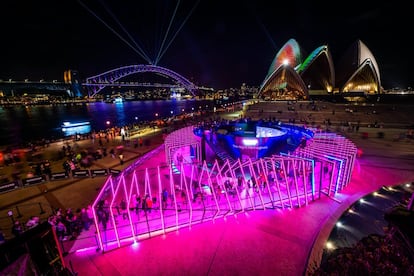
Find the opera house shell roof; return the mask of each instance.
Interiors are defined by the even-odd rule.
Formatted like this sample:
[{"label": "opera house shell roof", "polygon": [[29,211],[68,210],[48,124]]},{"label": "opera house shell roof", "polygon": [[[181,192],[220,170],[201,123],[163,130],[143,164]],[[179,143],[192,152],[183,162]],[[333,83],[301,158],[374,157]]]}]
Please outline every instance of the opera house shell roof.
[{"label": "opera house shell roof", "polygon": [[333,58],[327,45],[323,45],[318,47],[308,55],[304,55],[304,52],[295,39],[289,39],[277,53],[259,90],[259,97],[266,99],[280,99],[284,100],[307,99],[312,95],[320,95],[334,93],[349,93],[349,95],[360,94],[377,94],[381,92],[380,75],[378,65],[373,55],[364,43],[359,40],[352,44],[341,58],[337,66],[334,66]]}]

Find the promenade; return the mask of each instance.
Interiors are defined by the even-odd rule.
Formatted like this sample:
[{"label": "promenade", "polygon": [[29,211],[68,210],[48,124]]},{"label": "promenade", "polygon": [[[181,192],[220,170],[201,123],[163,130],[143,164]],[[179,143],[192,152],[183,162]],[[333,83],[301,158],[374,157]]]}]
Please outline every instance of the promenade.
[{"label": "promenade", "polygon": [[[14,215],[13,219],[25,223],[32,216],[39,216],[42,221],[46,220],[51,215],[53,210],[60,208],[63,210],[70,208],[74,211],[90,205],[98,192],[105,180],[110,175],[100,175],[93,177],[75,177],[71,174],[66,178],[52,180],[47,179],[39,184],[31,185],[0,194],[0,228],[7,238],[12,238],[11,231],[11,218],[8,217],[7,212],[12,209]],[[103,146],[108,149],[108,154],[100,159],[93,161],[90,167],[84,170],[103,170],[107,171],[111,169],[119,171],[128,166],[139,157],[162,144],[162,129],[159,128],[155,129],[149,128],[143,130],[138,134],[128,137],[127,141],[122,141],[119,136],[106,142],[103,138]],[[83,140],[67,140],[51,143],[46,147],[38,149],[36,153],[37,158],[28,162],[25,158],[21,162],[1,167],[0,174],[10,180],[17,169],[19,172],[19,178],[23,179],[27,178],[27,174],[34,171],[31,165],[48,160],[50,164],[50,168],[52,173],[64,172],[63,164],[67,158],[61,158],[56,161],[56,157],[63,147],[69,145],[78,153],[86,150],[91,152],[95,152],[100,147],[97,140],[85,139]],[[122,150],[124,161],[122,165],[117,154],[113,158],[109,152],[112,147],[115,151]],[[135,147],[134,140],[140,137],[146,142],[141,146]]]},{"label": "promenade", "polygon": [[[414,140],[406,138],[396,139],[401,133],[405,133],[408,129],[392,125],[381,128],[367,127],[368,119],[363,115],[359,118],[364,124],[356,131],[350,132],[346,131],[342,134],[352,140],[364,153],[357,160],[351,182],[334,200],[327,196],[303,208],[288,210],[258,210],[208,222],[145,240],[134,246],[129,246],[103,253],[92,249],[80,252],[76,248],[82,242],[93,244],[92,233],[83,232],[85,238],[64,245],[69,254],[65,258],[66,265],[71,267],[80,275],[134,275],[138,274],[155,275],[305,275],[307,268],[312,266],[320,260],[327,239],[337,220],[347,208],[360,198],[377,190],[384,186],[391,186],[414,181]],[[100,176],[92,178],[84,178],[53,181],[2,194],[0,194],[0,213],[4,217],[7,210],[17,205],[24,205],[37,206],[39,201],[42,206],[69,208],[80,208],[89,205],[107,178]],[[135,148],[131,145],[124,146],[125,162],[122,166],[117,158],[113,159],[109,156],[96,161],[93,168],[107,168],[122,169],[141,156],[162,144],[162,136],[157,133],[147,133],[151,145]],[[154,167],[165,162],[165,152],[161,152],[145,162],[145,166]],[[90,146],[91,140],[76,141],[82,149]],[[6,226],[11,222],[6,216],[0,222]],[[244,114],[249,117],[262,116],[254,112]],[[315,114],[318,118],[316,122],[322,124],[322,114]],[[47,150],[59,149],[62,145],[52,145]],[[61,171],[61,164],[55,163],[56,169]],[[118,146],[121,141],[113,141],[113,146]],[[347,115],[336,110],[338,116]],[[383,132],[383,136],[379,137],[377,132]],[[25,210],[21,215],[27,215]]]}]

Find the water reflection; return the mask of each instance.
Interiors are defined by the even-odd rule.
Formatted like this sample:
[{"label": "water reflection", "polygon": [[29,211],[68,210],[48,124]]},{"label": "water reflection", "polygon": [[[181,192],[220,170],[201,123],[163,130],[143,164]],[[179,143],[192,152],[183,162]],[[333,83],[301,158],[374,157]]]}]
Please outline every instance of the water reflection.
[{"label": "water reflection", "polygon": [[75,104],[24,106],[0,107],[0,123],[3,131],[0,132],[0,146],[12,144],[17,144],[39,140],[45,137],[58,138],[63,136],[61,126],[64,121],[76,122],[83,121],[90,121],[92,130],[99,130],[107,128],[106,122],[110,122],[111,126],[119,126],[148,121],[156,119],[155,113],[158,113],[158,118],[165,118],[185,112],[189,112],[213,108],[213,101],[207,100],[198,101],[196,100],[158,100],[156,101],[129,101],[118,104],[99,102],[93,103]]}]

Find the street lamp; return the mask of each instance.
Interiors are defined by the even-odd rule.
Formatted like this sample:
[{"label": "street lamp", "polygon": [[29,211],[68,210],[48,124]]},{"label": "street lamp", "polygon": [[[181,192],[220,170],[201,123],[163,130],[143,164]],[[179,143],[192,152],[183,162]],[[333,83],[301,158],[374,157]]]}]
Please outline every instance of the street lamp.
[{"label": "street lamp", "polygon": [[7,213],[10,218],[13,225],[14,225],[15,221],[14,218],[12,209],[11,211],[10,209]]}]

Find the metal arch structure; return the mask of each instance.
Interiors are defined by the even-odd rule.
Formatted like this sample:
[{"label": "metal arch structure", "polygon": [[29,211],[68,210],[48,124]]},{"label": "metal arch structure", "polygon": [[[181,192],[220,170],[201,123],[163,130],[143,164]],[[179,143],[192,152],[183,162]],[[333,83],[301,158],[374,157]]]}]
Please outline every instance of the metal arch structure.
[{"label": "metal arch structure", "polygon": [[122,78],[132,74],[148,72],[158,73],[162,75],[173,79],[176,81],[186,89],[194,96],[197,88],[194,84],[184,77],[177,73],[167,68],[154,65],[130,65],[111,70],[88,78],[86,79],[86,83],[82,84],[89,88],[88,93],[89,97],[94,97],[98,93],[105,87],[110,83],[113,83]]},{"label": "metal arch structure", "polygon": [[[192,131],[194,125],[171,132],[166,138],[164,143],[153,151],[142,156],[118,175],[109,175],[92,205],[98,248],[102,253],[150,238],[195,225],[246,212],[272,209],[289,210],[296,208],[305,208],[325,195],[341,203],[341,193],[350,184],[358,149],[353,142],[338,134],[310,129],[315,134],[305,146],[296,148],[293,152],[277,154],[263,158],[218,162],[217,158],[208,164],[206,160],[200,162],[200,149],[199,139]],[[143,168],[144,161],[160,154],[163,149],[167,155],[165,165],[160,164],[155,168]],[[117,205],[123,201],[130,207],[123,211],[123,219],[117,219]],[[185,153],[182,161],[172,158],[171,154],[183,149]],[[142,200],[151,199],[153,204],[152,208],[141,204]],[[164,189],[169,193],[166,200],[162,201]],[[188,147],[193,147],[195,155],[191,155]],[[108,219],[102,219],[105,213]],[[258,185],[252,186],[252,181]]]}]

